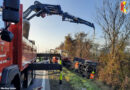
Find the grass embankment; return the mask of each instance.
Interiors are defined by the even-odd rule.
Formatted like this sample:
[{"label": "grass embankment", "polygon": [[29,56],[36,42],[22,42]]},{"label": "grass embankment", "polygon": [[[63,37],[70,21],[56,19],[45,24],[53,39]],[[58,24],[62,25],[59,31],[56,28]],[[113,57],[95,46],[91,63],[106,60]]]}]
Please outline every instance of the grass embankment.
[{"label": "grass embankment", "polygon": [[70,71],[65,68],[63,70],[63,75],[66,81],[67,81],[72,85],[70,86],[74,87],[74,90],[81,90],[83,88],[89,90],[102,90],[100,89],[99,89],[97,85],[90,80],[84,78]]},{"label": "grass embankment", "polygon": [[[57,75],[53,75],[49,76],[50,82],[51,90],[83,90],[81,89],[86,90],[110,90],[110,88],[107,88],[109,87],[103,85],[101,82],[97,81],[93,81],[82,77],[78,75],[73,72],[68,70],[69,69],[63,68],[63,83],[60,87],[59,82],[59,76]],[[50,71],[49,73],[51,73]]]}]

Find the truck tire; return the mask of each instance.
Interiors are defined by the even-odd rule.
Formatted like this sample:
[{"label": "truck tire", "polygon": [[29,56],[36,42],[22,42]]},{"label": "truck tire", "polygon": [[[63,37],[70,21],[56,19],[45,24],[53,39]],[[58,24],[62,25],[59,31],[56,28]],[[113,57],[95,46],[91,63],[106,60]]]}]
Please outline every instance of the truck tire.
[{"label": "truck tire", "polygon": [[15,86],[16,88],[16,90],[20,90],[21,88],[20,74],[19,70],[18,65],[11,65],[11,66],[4,68],[2,72],[1,85],[3,85],[3,87],[10,87],[8,88]]},{"label": "truck tire", "polygon": [[[11,81],[10,88],[15,88],[15,90],[21,90],[22,89],[22,85],[20,79],[18,75],[16,75],[12,82]],[[14,89],[9,89],[12,90]]]}]

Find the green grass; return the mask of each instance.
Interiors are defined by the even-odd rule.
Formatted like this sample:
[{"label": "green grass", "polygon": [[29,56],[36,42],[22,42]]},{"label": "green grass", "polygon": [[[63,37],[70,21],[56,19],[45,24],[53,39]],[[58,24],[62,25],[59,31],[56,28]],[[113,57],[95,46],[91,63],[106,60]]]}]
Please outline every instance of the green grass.
[{"label": "green grass", "polygon": [[88,79],[86,79],[76,74],[71,71],[67,70],[69,69],[63,68],[63,74],[64,80],[66,80],[74,89],[75,90],[81,90],[82,88],[86,88],[88,90],[102,90],[96,85],[97,84],[92,81]]},{"label": "green grass", "polygon": [[[81,76],[72,71],[69,70],[65,68],[63,68],[63,79],[62,83],[63,81],[62,85],[59,85],[59,74],[57,74],[49,75],[50,83],[51,90],[82,90],[82,88],[85,88],[87,90],[112,90],[111,88],[106,85],[104,85],[101,81],[93,80],[88,79],[84,78]],[[58,71],[50,71],[47,73],[51,73],[50,74]]]}]

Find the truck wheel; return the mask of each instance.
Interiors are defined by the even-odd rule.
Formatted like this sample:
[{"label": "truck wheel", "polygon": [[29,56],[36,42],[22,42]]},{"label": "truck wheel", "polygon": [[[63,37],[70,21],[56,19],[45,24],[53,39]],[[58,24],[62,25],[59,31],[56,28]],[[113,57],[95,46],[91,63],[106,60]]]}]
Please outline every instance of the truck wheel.
[{"label": "truck wheel", "polygon": [[9,88],[11,88],[8,90],[21,90],[22,86],[20,79],[17,77],[15,77],[13,81],[12,80],[11,84]]}]

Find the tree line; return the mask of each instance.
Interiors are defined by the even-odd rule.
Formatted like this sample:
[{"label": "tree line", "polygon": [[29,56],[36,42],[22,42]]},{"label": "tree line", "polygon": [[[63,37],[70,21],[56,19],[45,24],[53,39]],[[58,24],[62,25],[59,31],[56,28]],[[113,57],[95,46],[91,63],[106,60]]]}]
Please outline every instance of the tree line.
[{"label": "tree line", "polygon": [[104,0],[102,4],[97,10],[96,22],[101,28],[104,39],[105,40],[103,48],[99,50],[100,44],[96,43],[94,43],[92,39],[88,37],[88,34],[84,32],[79,32],[74,35],[74,37],[73,38],[71,34],[69,34],[66,36],[65,37],[65,41],[58,46],[58,49],[64,50],[68,53],[70,57],[79,57],[89,59],[93,59],[98,61],[99,62],[98,69],[98,74],[97,79],[111,86],[115,90],[125,90],[130,89],[130,85],[129,87],[130,81],[130,50],[127,49],[130,48],[130,14],[125,14],[120,11],[120,0],[112,1],[108,0]]}]

